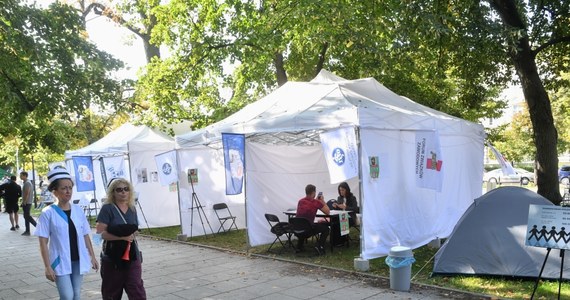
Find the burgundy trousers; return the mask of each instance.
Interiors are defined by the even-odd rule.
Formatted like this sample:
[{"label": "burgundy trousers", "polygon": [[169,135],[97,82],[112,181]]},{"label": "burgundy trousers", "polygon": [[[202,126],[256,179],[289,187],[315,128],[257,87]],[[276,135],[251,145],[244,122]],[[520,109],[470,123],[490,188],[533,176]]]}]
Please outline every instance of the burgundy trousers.
[{"label": "burgundy trousers", "polygon": [[129,299],[144,300],[146,299],[146,294],[143,283],[142,276],[142,268],[140,259],[137,260],[132,261],[129,267],[122,269],[116,268],[113,262],[105,260],[101,260],[101,268],[100,272],[102,280],[101,293],[102,291],[102,299],[107,300],[121,300],[124,289]]}]

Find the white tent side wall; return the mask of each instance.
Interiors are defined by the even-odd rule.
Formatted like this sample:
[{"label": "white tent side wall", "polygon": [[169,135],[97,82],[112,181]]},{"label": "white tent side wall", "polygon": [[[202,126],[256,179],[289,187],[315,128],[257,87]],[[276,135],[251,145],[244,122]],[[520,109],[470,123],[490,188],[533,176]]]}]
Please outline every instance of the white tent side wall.
[{"label": "white tent side wall", "polygon": [[[177,190],[167,186],[162,186],[158,179],[158,172],[154,157],[158,154],[172,150],[174,146],[174,142],[149,142],[144,141],[132,141],[128,142],[130,166],[129,170],[131,175],[130,179],[138,196],[138,202],[137,209],[140,228],[146,228],[148,222],[148,227],[153,228],[180,225],[180,220]],[[143,174],[143,170],[146,176],[138,176]]]},{"label": "white tent side wall", "polygon": [[[220,224],[213,210],[213,205],[217,203],[226,203],[234,216],[236,216],[236,224],[238,228],[245,228],[245,193],[238,195],[226,195],[225,190],[225,177],[223,151],[205,147],[195,147],[187,149],[178,149],[178,162],[181,224],[182,226],[182,233],[188,236],[198,236],[211,233],[210,226],[214,233],[218,231]],[[193,185],[196,197],[202,206],[204,215],[195,208],[192,213],[192,188],[188,180],[188,169],[198,169],[198,183]],[[200,219],[201,214],[203,219]]]},{"label": "white tent side wall", "polygon": [[[305,185],[310,184],[316,185],[318,191],[322,191],[326,200],[338,198],[337,184],[330,184],[328,171],[321,145],[307,146],[278,146],[247,142],[246,147],[247,182],[247,206],[248,234],[250,245],[255,246],[270,243],[275,239],[275,235],[271,234],[269,226],[264,216],[266,212],[276,215],[283,221],[288,221],[284,211],[292,208],[296,209],[298,200],[305,197]],[[348,181],[358,200],[358,180],[356,179]]]},{"label": "white tent side wall", "polygon": [[[472,178],[482,178],[483,168],[483,142],[469,137],[440,135],[440,140],[443,164],[443,181],[442,192],[417,187],[415,180],[415,131],[395,131],[369,130],[363,129],[361,133],[364,206],[362,210],[362,217],[365,249],[361,250],[363,257],[369,259],[387,255],[392,246],[401,245],[413,248],[421,246],[438,237],[447,237],[465,210],[481,193],[481,182]],[[376,179],[370,178],[367,156],[379,156],[380,176]]]}]

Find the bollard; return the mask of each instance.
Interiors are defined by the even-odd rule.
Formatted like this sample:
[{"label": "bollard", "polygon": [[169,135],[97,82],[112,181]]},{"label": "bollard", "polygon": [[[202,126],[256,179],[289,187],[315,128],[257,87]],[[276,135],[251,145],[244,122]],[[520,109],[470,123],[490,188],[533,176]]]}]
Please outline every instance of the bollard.
[{"label": "bollard", "polygon": [[493,181],[494,182],[488,181],[486,184],[486,192],[488,192],[496,188],[497,187],[497,183]]},{"label": "bollard", "polygon": [[386,263],[390,268],[390,288],[394,290],[401,291],[409,291],[410,287],[411,275],[411,266],[415,261],[412,251],[410,248],[402,246],[395,246],[390,249],[389,255],[386,259]]},{"label": "bollard", "polygon": [[355,258],[354,259],[354,268],[358,271],[365,272],[369,270],[369,260],[359,257]]}]

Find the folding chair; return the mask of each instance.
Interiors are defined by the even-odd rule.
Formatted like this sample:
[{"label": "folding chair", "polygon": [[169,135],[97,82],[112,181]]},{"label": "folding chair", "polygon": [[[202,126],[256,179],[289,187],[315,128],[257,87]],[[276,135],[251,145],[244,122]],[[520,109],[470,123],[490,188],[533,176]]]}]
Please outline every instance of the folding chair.
[{"label": "folding chair", "polygon": [[291,238],[293,234],[293,232],[288,222],[281,222],[277,216],[272,214],[265,214],[265,217],[269,224],[271,228],[270,230],[276,237],[272,244],[270,246],[267,252],[269,252],[274,244],[279,241],[283,248],[287,248],[286,247],[285,243],[280,239],[284,234],[287,239],[286,243],[290,247],[292,246],[291,242]]},{"label": "folding chair", "polygon": [[[237,230],[239,229],[235,223],[236,217],[232,215],[230,210],[226,203],[218,203],[213,205],[213,208],[217,217],[220,222],[220,226],[217,232],[218,234],[222,229],[224,233],[230,231],[233,227]],[[226,229],[224,225],[226,224],[226,222],[230,223],[228,229]]]},{"label": "folding chair", "polygon": [[98,200],[96,199],[91,199],[89,203],[84,209],[86,215],[90,218],[92,215],[93,210],[95,212],[95,216],[97,216],[99,207],[98,204]]}]

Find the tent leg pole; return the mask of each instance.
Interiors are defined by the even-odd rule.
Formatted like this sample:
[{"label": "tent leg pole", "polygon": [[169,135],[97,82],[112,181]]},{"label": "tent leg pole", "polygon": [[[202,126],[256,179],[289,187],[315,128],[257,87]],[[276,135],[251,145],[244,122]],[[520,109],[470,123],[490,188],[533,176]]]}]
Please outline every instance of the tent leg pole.
[{"label": "tent leg pole", "polygon": [[138,198],[136,198],[135,201],[141,211],[141,212],[143,216],[143,218],[146,224],[147,228],[149,232],[149,234],[151,234],[151,230],[145,215],[141,205],[139,201],[138,202]]}]

